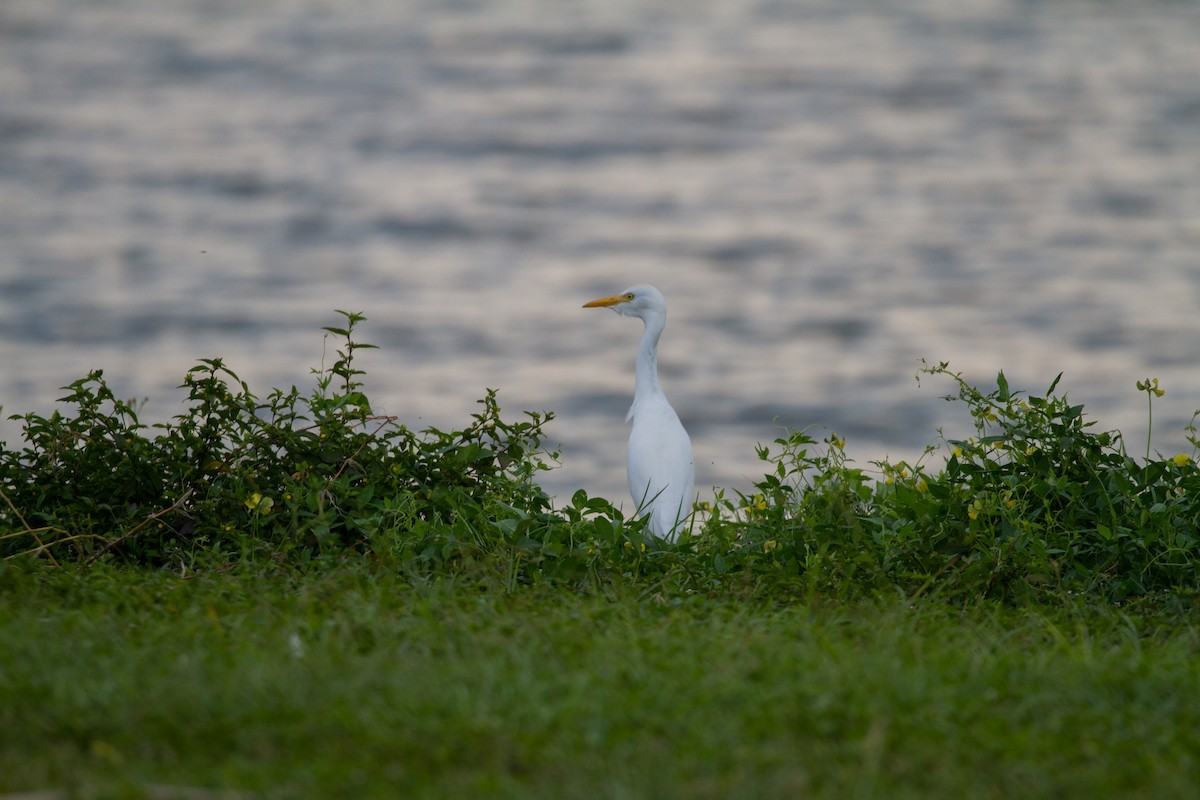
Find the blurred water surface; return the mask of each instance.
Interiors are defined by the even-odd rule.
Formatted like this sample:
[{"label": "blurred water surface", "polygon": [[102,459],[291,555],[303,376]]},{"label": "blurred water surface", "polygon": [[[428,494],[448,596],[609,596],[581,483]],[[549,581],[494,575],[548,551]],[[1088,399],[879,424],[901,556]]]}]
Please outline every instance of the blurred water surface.
[{"label": "blurred water surface", "polygon": [[[1014,385],[1040,391],[1062,370],[1064,386],[1106,427],[1120,427],[1140,452],[1146,404],[1133,382],[1154,375],[1169,391],[1156,405],[1156,448],[1186,450],[1182,428],[1200,402],[1197,300],[1200,274],[1200,9],[1195,2],[854,2],[439,0],[381,3],[362,0],[6,0],[0,7],[0,396],[5,413],[50,410],[61,386],[100,367],[120,395],[147,399],[144,419],[162,421],[181,410],[181,376],[200,357],[221,356],[256,389],[310,384],[335,307],[365,312],[367,389],[382,410],[414,426],[462,424],[487,386],[499,388],[506,409],[554,409],[563,464],[545,482],[560,498],[578,487],[623,498],[625,424],[639,323],[579,305],[642,281],[659,285],[672,306],[660,358],[665,388],[696,442],[698,486],[745,486],[759,472],[752,447],[777,435],[775,426],[825,425],[848,438],[853,459],[916,457],[942,424],[963,432],[962,413],[938,398],[948,386],[913,381],[921,359],[944,360],[983,381],[1003,367]],[[19,427],[5,421],[0,436],[14,445]]]}]

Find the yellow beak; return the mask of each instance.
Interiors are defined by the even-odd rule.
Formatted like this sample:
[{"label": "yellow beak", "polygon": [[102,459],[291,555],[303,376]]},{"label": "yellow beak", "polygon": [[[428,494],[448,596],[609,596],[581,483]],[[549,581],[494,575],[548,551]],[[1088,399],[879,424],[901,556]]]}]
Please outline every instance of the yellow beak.
[{"label": "yellow beak", "polygon": [[608,297],[597,299],[584,304],[582,308],[610,307],[624,302],[628,302],[629,297],[625,295],[617,295]]}]

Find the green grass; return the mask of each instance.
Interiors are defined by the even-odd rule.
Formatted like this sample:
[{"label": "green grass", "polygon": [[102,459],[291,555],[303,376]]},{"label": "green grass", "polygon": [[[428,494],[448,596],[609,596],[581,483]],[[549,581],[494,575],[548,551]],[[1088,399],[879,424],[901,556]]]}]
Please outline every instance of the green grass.
[{"label": "green grass", "polygon": [[682,593],[641,596],[634,584],[585,593],[544,585],[504,592],[449,579],[414,584],[365,561],[353,559],[298,575],[242,570],[185,579],[160,571],[110,567],[56,568],[0,561],[0,792],[56,791],[60,797],[175,797],[167,786],[233,790],[261,797],[846,798],[972,797],[1191,798],[1200,780],[1200,630],[1191,608],[1131,609],[1067,604],[1057,608],[952,607],[936,602],[743,603]]},{"label": "green grass", "polygon": [[[1054,381],[1043,394],[1012,390],[1003,373],[984,391],[939,363],[921,374],[950,386],[973,418],[968,430],[939,434],[944,462],[853,464],[842,438],[793,431],[759,450],[765,473],[750,493],[717,491],[679,542],[659,543],[609,501],[579,491],[563,505],[544,493],[534,479],[557,460],[542,444],[549,412],[504,418],[493,390],[459,429],[416,431],[372,411],[355,365],[357,314],[343,313],[334,363],[314,369],[316,387],[255,393],[217,358],[204,360],[185,375],[186,408],[170,422],[147,425],[96,371],[67,387],[61,412],[24,415],[22,443],[0,446],[0,791],[39,798],[677,798],[1191,798],[1200,782],[1200,445],[1195,420],[1187,429],[1192,453],[1131,455],[1120,432],[1098,428]],[[1149,377],[1136,383],[1150,410],[1165,391]]]}]

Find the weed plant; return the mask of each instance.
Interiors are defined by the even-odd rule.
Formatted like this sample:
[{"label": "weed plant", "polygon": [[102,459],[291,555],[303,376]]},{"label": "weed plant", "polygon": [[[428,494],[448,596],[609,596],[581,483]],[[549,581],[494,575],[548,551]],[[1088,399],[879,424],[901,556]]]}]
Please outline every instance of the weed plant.
[{"label": "weed plant", "polygon": [[[869,469],[854,466],[837,434],[818,441],[806,431],[791,432],[758,450],[766,472],[750,492],[716,490],[714,500],[698,507],[691,529],[675,543],[659,542],[607,500],[579,492],[558,508],[535,481],[558,457],[543,446],[550,413],[527,412],[516,422],[505,419],[492,389],[462,429],[417,431],[373,411],[354,359],[361,314],[342,312],[345,324],[323,329],[339,343],[332,366],[315,368],[316,389],[304,395],[294,387],[259,396],[218,358],[202,360],[184,379],[188,407],[171,422],[146,426],[132,403],[117,398],[98,370],[67,387],[64,411],[15,417],[23,421],[23,448],[0,448],[0,557],[62,562],[132,564],[188,571],[255,565],[295,569],[315,561],[366,558],[415,581],[445,577],[508,589],[539,583],[585,589],[632,586],[649,596],[714,595],[771,599],[931,595],[959,603],[986,597],[1012,602],[1061,599],[1072,593],[1118,601],[1132,597],[1191,596],[1199,578],[1200,474],[1192,454],[1134,459],[1119,432],[1100,430],[1052,383],[1042,396],[1013,391],[1001,372],[993,390],[979,389],[943,363],[923,368],[925,377],[949,381],[974,421],[974,430],[942,437],[917,463],[874,461]],[[1151,405],[1163,390],[1150,379],[1138,384]],[[944,447],[949,451],[944,464],[925,464]]]}]

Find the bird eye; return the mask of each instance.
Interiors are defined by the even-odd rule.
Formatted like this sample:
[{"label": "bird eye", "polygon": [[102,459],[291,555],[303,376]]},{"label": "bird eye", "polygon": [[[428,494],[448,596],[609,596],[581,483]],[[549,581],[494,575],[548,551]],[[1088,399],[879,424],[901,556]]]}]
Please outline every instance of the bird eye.
[{"label": "bird eye", "polygon": [[625,301],[631,301],[635,298],[635,294],[632,292],[628,292],[622,296]]}]

